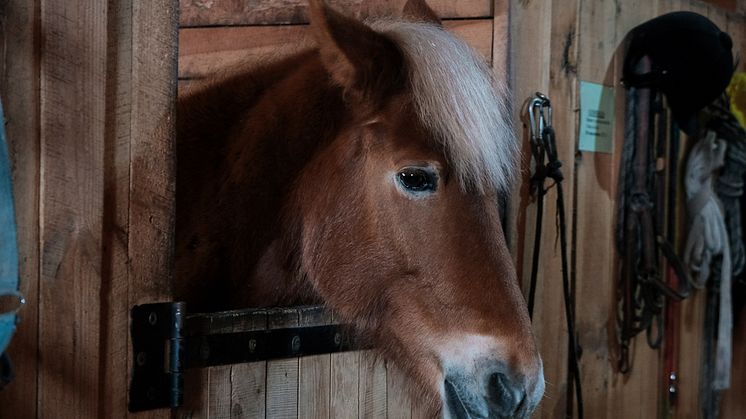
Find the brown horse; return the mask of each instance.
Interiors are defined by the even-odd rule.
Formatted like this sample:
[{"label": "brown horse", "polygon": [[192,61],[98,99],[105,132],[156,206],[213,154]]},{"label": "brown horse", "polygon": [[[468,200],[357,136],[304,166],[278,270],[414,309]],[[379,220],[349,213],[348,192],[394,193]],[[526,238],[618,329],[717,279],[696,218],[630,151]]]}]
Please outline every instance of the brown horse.
[{"label": "brown horse", "polygon": [[433,416],[464,418],[527,417],[540,400],[544,387],[542,367],[498,215],[497,194],[507,190],[516,167],[517,145],[507,117],[506,90],[470,48],[443,30],[433,12],[421,1],[411,0],[404,9],[408,20],[379,20],[366,24],[344,16],[316,1],[310,2],[311,29],[317,45],[293,55],[237,71],[181,98],[178,111],[177,265],[177,295],[201,310],[323,302],[372,338],[383,354],[406,372]]}]

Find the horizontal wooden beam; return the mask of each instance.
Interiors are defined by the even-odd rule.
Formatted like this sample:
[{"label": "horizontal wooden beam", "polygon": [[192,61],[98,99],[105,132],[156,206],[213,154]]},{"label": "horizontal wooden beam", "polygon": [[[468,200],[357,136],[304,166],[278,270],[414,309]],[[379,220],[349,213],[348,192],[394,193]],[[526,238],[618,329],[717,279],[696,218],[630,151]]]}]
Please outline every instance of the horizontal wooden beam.
[{"label": "horizontal wooden beam", "polygon": [[[283,26],[247,26],[200,28],[184,28],[179,31],[179,78],[184,79],[201,78],[238,65],[242,65],[264,58],[278,56],[298,50],[313,44],[307,25],[287,25]],[[492,54],[492,19],[446,20],[444,26],[468,43],[489,62]]]},{"label": "horizontal wooden beam", "polygon": [[[180,22],[182,27],[240,25],[267,25],[308,23],[306,0],[180,0],[181,15]],[[492,16],[492,0],[429,0],[429,4],[441,18],[485,18]],[[377,1],[343,0],[329,0],[330,4],[345,13],[360,18],[371,16],[398,15],[407,0]]]}]

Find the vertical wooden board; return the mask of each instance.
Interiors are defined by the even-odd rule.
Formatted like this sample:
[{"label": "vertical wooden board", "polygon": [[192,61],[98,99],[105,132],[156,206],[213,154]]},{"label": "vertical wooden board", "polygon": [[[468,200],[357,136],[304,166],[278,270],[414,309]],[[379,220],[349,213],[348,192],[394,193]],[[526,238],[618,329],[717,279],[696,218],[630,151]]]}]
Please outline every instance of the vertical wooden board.
[{"label": "vertical wooden board", "polygon": [[133,6],[133,79],[130,212],[130,304],[138,304],[170,299],[173,261],[173,207],[175,184],[174,157],[174,121],[177,81],[177,28],[178,4],[176,0],[161,0],[156,2],[135,2]]},{"label": "vertical wooden board", "polygon": [[746,392],[746,310],[742,309],[740,315],[735,318],[735,324],[733,340],[733,363],[731,381],[731,386],[723,395],[721,414],[721,419],[741,419],[746,409],[746,398],[743,397]]},{"label": "vertical wooden board", "polygon": [[[298,417],[311,419],[316,418],[330,418],[330,405],[331,355],[327,354],[299,358],[299,385],[298,408]],[[332,313],[319,307],[303,308],[299,310],[299,326],[314,326],[328,324],[332,321]]]},{"label": "vertical wooden board", "polygon": [[231,418],[232,377],[230,365],[209,367],[208,394],[207,418]]},{"label": "vertical wooden board", "polygon": [[679,399],[677,410],[677,419],[693,419],[701,417],[699,390],[701,365],[703,358],[703,344],[704,340],[703,333],[704,316],[706,304],[706,292],[702,290],[692,293],[694,294],[681,304],[681,324],[679,346],[680,350]]},{"label": "vertical wooden board", "polygon": [[509,0],[493,0],[493,14],[492,59],[491,63],[493,71],[497,80],[504,81],[507,85],[509,82],[508,68],[509,54]]},{"label": "vertical wooden board", "polygon": [[[512,34],[522,34],[510,38],[510,64],[514,101],[514,121],[525,121],[519,136],[523,152],[522,173],[530,173],[529,131],[526,125],[526,100],[537,91],[547,94],[553,99],[557,98],[550,84],[551,71],[563,71],[552,67],[552,39],[555,34],[552,27],[555,8],[553,3],[543,2],[510,1],[510,28]],[[542,240],[538,276],[541,280],[537,286],[534,310],[533,325],[539,350],[544,362],[544,372],[547,385],[544,398],[535,416],[551,418],[559,416],[564,410],[567,358],[567,334],[561,288],[561,261],[559,249],[552,240]],[[516,212],[509,218],[517,220],[516,231],[522,232],[515,242],[517,257],[517,268],[523,284],[524,294],[527,294],[533,250],[533,238],[535,229],[536,209],[533,199],[529,194],[528,176],[524,175],[520,186],[513,195],[521,197]],[[550,193],[545,200],[544,220],[553,220],[556,209],[555,195]],[[559,139],[560,158],[572,160],[572,138]],[[556,223],[544,222],[543,237],[557,237]],[[556,8],[557,19],[567,19],[564,4]],[[566,194],[566,206],[571,204],[571,194]],[[565,170],[566,175],[572,178],[572,170]],[[572,212],[569,206],[565,208],[569,217]],[[566,31],[570,29],[569,25],[557,31]],[[573,5],[566,8],[573,12]],[[563,91],[560,96],[568,94]]]},{"label": "vertical wooden board", "polygon": [[326,354],[304,357],[299,360],[299,385],[298,408],[298,417],[312,419],[312,418],[329,417],[330,413],[331,363],[331,355]]},{"label": "vertical wooden board", "polygon": [[[552,121],[556,135],[558,158],[563,164],[564,210],[566,214],[569,272],[571,282],[573,277],[572,243],[574,243],[573,222],[574,172],[572,163],[575,157],[576,146],[577,72],[579,2],[576,0],[564,1],[560,7],[553,7],[551,22],[551,34],[549,40],[549,60],[550,74],[548,94],[552,102]],[[554,378],[549,380],[555,385],[549,386],[548,396],[554,397],[553,403],[545,403],[542,412],[543,417],[558,417],[563,414],[568,398],[573,399],[573,393],[568,391],[567,372],[568,343],[569,339],[562,287],[561,258],[560,249],[556,240],[543,240],[546,245],[541,251],[546,252],[542,262],[552,261],[554,268],[539,276],[544,298],[536,299],[537,303],[547,307],[554,305],[554,314],[540,317],[542,324],[551,334],[544,332],[548,348],[552,345],[562,350],[543,351],[545,362],[545,375]],[[555,223],[547,220],[554,220],[556,211],[556,196],[556,189],[552,188],[545,197],[544,237],[558,237]],[[577,329],[582,347],[584,343],[584,330]],[[576,308],[576,316],[583,316]],[[581,359],[581,379],[583,378]]]},{"label": "vertical wooden board", "polygon": [[254,362],[252,363],[239,364],[231,366],[231,379],[232,383],[231,392],[231,399],[230,418],[264,418],[266,413],[265,409],[266,393],[266,380],[267,362]]},{"label": "vertical wooden board", "polygon": [[[230,418],[263,418],[266,414],[266,406],[267,362],[248,363],[231,365],[230,412]],[[265,311],[257,311],[249,318],[243,318],[240,322],[234,320],[231,331],[236,332],[251,330],[265,330],[268,326],[268,317]]]},{"label": "vertical wooden board", "polygon": [[746,15],[742,14],[729,13],[726,17],[726,27],[725,31],[728,32],[733,42],[733,50],[734,59],[741,59],[737,69],[737,71],[746,71]]},{"label": "vertical wooden board", "polygon": [[[298,412],[299,358],[292,358],[283,360],[272,360],[267,362],[266,383],[266,412],[267,418],[277,419],[290,418],[297,418]],[[278,328],[297,327],[299,319],[297,310],[289,309],[274,314],[270,314],[268,327],[271,329]]]},{"label": "vertical wooden board", "polygon": [[126,417],[128,383],[127,376],[127,357],[129,340],[122,334],[129,318],[128,293],[128,266],[130,158],[132,80],[132,1],[109,2],[108,19],[109,28],[107,71],[107,127],[105,139],[103,254],[101,296],[106,312],[102,312],[101,323],[104,327],[101,344],[104,360],[102,364],[104,380],[102,386],[105,390],[101,399],[101,416],[109,418]]},{"label": "vertical wooden board", "polygon": [[725,10],[721,8],[712,5],[707,8],[707,16],[719,29],[723,31],[727,31],[727,18]]},{"label": "vertical wooden board", "polygon": [[[618,158],[619,144],[622,140],[618,125],[613,139],[614,147],[612,154],[590,152],[578,150],[575,166],[576,185],[575,268],[577,285],[578,329],[581,334],[583,379],[586,416],[602,418],[624,417],[623,406],[616,400],[622,384],[613,371],[617,356],[609,346],[616,338],[615,329],[616,250],[614,246],[614,231],[616,200],[616,168],[614,163]],[[614,70],[614,55],[621,40],[617,35],[615,28],[618,15],[617,2],[610,0],[581,0],[580,5],[578,80],[612,86],[617,85]],[[623,113],[623,101],[619,100],[624,91],[620,89],[614,89],[617,123],[621,120],[617,116]]]},{"label": "vertical wooden board", "polygon": [[394,419],[394,418],[409,419],[411,416],[411,408],[412,402],[407,388],[404,374],[391,362],[385,362],[386,374],[387,400],[386,404],[387,418]]},{"label": "vertical wooden board", "polygon": [[[521,127],[518,121],[525,121],[525,100],[537,90],[546,91],[549,79],[548,52],[549,45],[545,42],[549,38],[551,7],[540,2],[527,2],[519,0],[509,0],[509,33],[514,35],[509,37],[508,75],[513,98],[513,120],[516,124],[516,132],[521,143],[522,156],[521,173],[526,174],[529,170],[530,153],[527,126]],[[515,225],[506,226],[507,231],[517,231],[516,239],[511,244],[511,253],[515,257],[518,276],[522,281],[522,288],[527,296],[532,246],[531,239],[534,233],[535,207],[528,196],[529,184],[524,174],[516,183],[511,195],[516,201],[508,210],[508,220],[514,220]],[[540,331],[536,325],[537,339]]]},{"label": "vertical wooden board", "polygon": [[104,147],[106,100],[106,64],[107,12],[105,3],[48,0],[42,1],[41,12],[41,242],[39,313],[40,365],[38,415],[53,417],[63,412],[68,417],[99,417],[100,378],[100,316],[101,244],[103,203]]},{"label": "vertical wooden board", "polygon": [[[178,18],[178,0],[160,0],[148,2],[132,2],[132,88],[131,121],[128,268],[128,306],[172,299],[171,286],[173,266],[173,218],[175,182],[174,129],[177,80]],[[167,416],[171,413],[165,409],[136,414],[138,418]],[[118,326],[120,338],[127,337],[129,348],[129,328],[127,322]],[[128,350],[127,369],[129,375],[133,359]]]},{"label": "vertical wooden board", "polygon": [[331,417],[355,417],[358,413],[359,363],[360,353],[357,351],[353,352],[344,352],[331,355],[331,380],[330,405]]},{"label": "vertical wooden board", "polygon": [[208,419],[209,397],[208,389],[209,391],[210,376],[208,368],[187,370],[184,375],[184,400],[183,405],[176,409],[173,414],[173,417],[181,419]]},{"label": "vertical wooden board", "polygon": [[0,417],[37,417],[37,380],[38,368],[36,355],[38,347],[39,231],[39,169],[40,155],[39,132],[39,65],[38,36],[39,24],[37,12],[39,7],[39,1],[10,0],[4,4],[2,29],[0,37],[0,96],[3,102],[7,143],[12,169],[17,229],[19,260],[20,288],[26,299],[26,305],[20,313],[16,332],[7,351],[14,365],[16,377],[12,383],[0,392]]},{"label": "vertical wooden board", "polygon": [[373,350],[360,351],[359,378],[359,405],[358,418],[386,418],[387,383],[386,370],[383,359]]}]

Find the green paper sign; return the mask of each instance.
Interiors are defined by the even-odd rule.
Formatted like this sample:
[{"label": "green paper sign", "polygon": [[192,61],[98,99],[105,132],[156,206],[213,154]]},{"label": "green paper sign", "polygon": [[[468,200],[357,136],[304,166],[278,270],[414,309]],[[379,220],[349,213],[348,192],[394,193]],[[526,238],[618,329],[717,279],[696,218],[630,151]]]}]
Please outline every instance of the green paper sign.
[{"label": "green paper sign", "polygon": [[579,149],[585,151],[611,153],[613,149],[614,115],[614,89],[600,84],[580,81],[580,116]]}]

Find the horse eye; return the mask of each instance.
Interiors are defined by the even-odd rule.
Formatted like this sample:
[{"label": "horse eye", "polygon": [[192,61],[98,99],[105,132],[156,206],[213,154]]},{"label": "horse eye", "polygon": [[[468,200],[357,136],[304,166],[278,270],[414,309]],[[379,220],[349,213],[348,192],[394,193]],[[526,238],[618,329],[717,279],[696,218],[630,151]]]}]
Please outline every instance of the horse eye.
[{"label": "horse eye", "polygon": [[408,190],[416,192],[429,191],[435,191],[437,184],[436,176],[432,173],[424,169],[418,168],[405,168],[398,173],[397,177],[401,185]]}]

